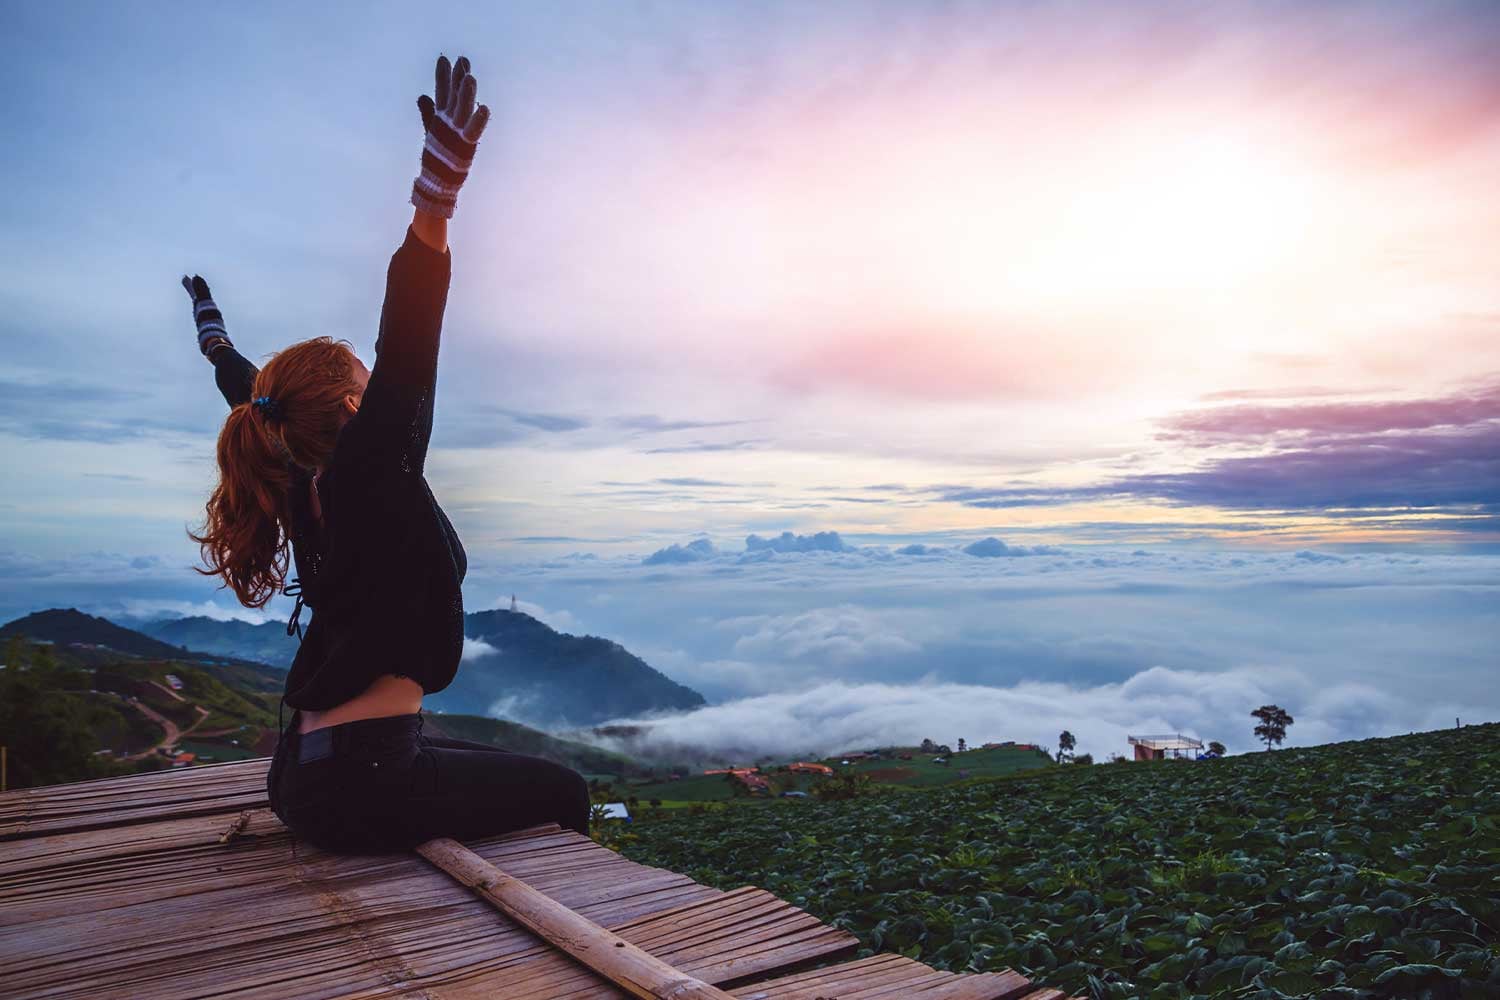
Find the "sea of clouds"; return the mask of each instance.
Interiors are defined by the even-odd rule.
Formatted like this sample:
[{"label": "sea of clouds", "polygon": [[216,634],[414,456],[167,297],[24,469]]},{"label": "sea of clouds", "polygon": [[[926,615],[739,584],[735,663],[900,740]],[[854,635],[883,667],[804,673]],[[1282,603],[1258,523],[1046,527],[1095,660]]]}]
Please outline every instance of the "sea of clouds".
[{"label": "sea of clouds", "polygon": [[1252,709],[1275,701],[1296,717],[1287,746],[1366,737],[1500,718],[1500,702],[1491,683],[1500,642],[1500,556],[1425,551],[1273,549],[1207,544],[1134,547],[1026,545],[982,535],[897,545],[863,544],[826,532],[723,542],[702,537],[672,544],[640,559],[602,559],[583,554],[507,571],[507,585],[531,595],[540,618],[557,614],[577,628],[615,638],[670,676],[703,692],[713,704],[696,712],[620,722],[648,726],[645,749],[669,757],[680,748],[713,748],[740,755],[826,753],[892,741],[1028,741],[1052,746],[1065,727],[1095,756],[1128,751],[1127,734],[1178,732],[1221,741],[1237,752],[1254,749]]},{"label": "sea of clouds", "polygon": [[[1096,758],[1127,751],[1126,734],[1181,731],[1243,751],[1255,749],[1250,711],[1271,701],[1295,716],[1287,746],[1376,736],[1500,718],[1494,679],[1500,642],[1500,554],[1413,549],[1271,548],[1213,542],[1144,545],[1036,545],[1022,535],[1005,539],[979,533],[888,539],[826,532],[729,538],[689,537],[626,557],[580,553],[527,563],[471,565],[465,593],[469,610],[507,605],[515,592],[523,609],[562,631],[609,637],[709,700],[708,708],[664,718],[616,720],[649,725],[646,750],[666,757],[682,746],[739,755],[827,753],[888,741],[1018,740],[1053,746],[1064,727]],[[105,554],[60,564],[9,559],[7,588],[32,606],[73,605],[126,620],[190,613],[227,617],[240,609],[199,582],[187,589],[165,564]],[[499,713],[528,722],[525,704],[516,702]],[[471,638],[464,651],[470,660],[488,651]]]}]

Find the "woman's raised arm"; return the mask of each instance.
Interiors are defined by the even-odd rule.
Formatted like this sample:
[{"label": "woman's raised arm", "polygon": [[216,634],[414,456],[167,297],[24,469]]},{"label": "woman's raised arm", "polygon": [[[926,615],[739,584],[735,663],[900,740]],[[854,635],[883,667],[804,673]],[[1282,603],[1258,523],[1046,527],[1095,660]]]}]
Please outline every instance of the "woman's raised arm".
[{"label": "woman's raised arm", "polygon": [[356,436],[369,453],[385,452],[407,471],[421,473],[430,436],[442,320],[451,272],[451,256],[447,243],[447,226],[489,115],[488,107],[475,104],[477,82],[469,70],[468,59],[461,57],[451,67],[446,57],[438,57],[434,98],[423,94],[417,102],[425,130],[420,172],[414,181],[409,199],[416,208],[404,242],[391,259],[371,375],[360,406]]},{"label": "woman's raised arm", "polygon": [[222,315],[210,292],[207,282],[200,276],[183,275],[182,283],[192,300],[199,349],[214,366],[216,384],[231,407],[249,400],[258,368],[236,351],[227,334]]}]

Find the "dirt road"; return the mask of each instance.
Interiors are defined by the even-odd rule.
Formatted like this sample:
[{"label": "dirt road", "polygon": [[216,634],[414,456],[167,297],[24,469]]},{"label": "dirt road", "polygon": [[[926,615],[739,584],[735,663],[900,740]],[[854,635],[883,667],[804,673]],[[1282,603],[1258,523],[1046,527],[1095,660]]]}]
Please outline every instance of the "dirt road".
[{"label": "dirt road", "polygon": [[127,703],[163,727],[165,736],[157,745],[147,750],[122,758],[124,760],[137,760],[156,754],[160,749],[175,746],[183,736],[194,731],[210,713],[201,706],[193,706],[199,717],[187,730],[181,730],[174,722],[133,697],[127,699]]}]

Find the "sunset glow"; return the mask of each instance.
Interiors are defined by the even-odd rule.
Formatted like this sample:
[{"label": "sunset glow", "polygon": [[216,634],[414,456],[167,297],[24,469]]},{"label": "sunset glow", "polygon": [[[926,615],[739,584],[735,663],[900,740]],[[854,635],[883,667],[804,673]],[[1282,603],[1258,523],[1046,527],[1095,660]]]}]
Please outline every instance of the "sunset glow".
[{"label": "sunset glow", "polygon": [[[346,336],[371,363],[385,268],[403,228],[432,53],[468,45],[494,113],[450,233],[453,263],[428,476],[471,556],[465,600],[486,608],[518,589],[569,625],[622,639],[724,698],[799,680],[807,666],[783,650],[741,655],[765,629],[860,622],[878,651],[922,647],[923,657],[850,658],[850,676],[1117,683],[1147,668],[1377,671],[1396,689],[1440,660],[1458,690],[1488,669],[1471,636],[1494,639],[1500,506],[1500,5],[1375,3],[603,4],[468,6],[449,23],[414,26],[404,11],[285,5],[182,16],[139,6],[5,10],[1,70],[21,94],[44,78],[68,109],[66,129],[39,103],[13,111],[15,134],[51,137],[0,151],[6,206],[0,453],[12,475],[0,505],[5,604],[17,615],[39,601],[244,615],[191,570],[223,407],[185,323],[179,274],[208,276],[238,348],[257,359],[307,335]],[[77,70],[51,74],[57,51]]]}]

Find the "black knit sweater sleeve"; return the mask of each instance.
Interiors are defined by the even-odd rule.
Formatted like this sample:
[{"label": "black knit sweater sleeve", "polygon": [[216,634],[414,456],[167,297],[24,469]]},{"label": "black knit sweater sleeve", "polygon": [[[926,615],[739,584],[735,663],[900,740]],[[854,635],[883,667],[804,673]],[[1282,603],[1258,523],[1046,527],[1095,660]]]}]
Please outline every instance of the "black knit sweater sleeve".
[{"label": "black knit sweater sleeve", "polygon": [[357,418],[368,447],[399,463],[401,471],[422,475],[431,432],[436,372],[442,322],[451,275],[451,255],[447,250],[441,253],[424,244],[409,227],[404,242],[391,258],[376,347],[376,358]]},{"label": "black knit sweater sleeve", "polygon": [[250,400],[255,377],[258,373],[257,367],[238,353],[236,349],[226,342],[212,349],[209,358],[215,369],[215,381],[228,404],[232,407]]}]

